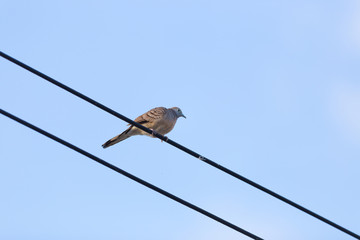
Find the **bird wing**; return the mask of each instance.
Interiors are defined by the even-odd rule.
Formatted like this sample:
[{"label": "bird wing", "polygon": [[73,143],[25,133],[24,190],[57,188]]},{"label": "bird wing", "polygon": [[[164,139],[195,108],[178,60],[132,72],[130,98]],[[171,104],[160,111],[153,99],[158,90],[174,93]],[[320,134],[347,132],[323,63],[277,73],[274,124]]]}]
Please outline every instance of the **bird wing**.
[{"label": "bird wing", "polygon": [[[163,118],[168,110],[167,108],[163,107],[156,107],[143,114],[135,119],[134,121],[142,125],[147,124],[146,127],[151,128],[153,123]],[[126,135],[133,127],[133,125],[129,124],[127,125],[132,125],[125,131]]]},{"label": "bird wing", "polygon": [[162,107],[158,107],[152,109],[140,116],[135,119],[134,121],[139,123],[141,124],[154,122],[163,118],[168,110],[166,108]]}]

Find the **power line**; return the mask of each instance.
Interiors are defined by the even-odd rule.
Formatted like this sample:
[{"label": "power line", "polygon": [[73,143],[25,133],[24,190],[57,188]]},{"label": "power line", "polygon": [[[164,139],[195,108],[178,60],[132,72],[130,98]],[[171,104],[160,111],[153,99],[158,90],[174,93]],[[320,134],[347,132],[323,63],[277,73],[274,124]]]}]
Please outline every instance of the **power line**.
[{"label": "power line", "polygon": [[360,239],[359,235],[339,225],[316,213],[306,208],[259,184],[221,165],[183,146],[160,134],[153,131],[113,110],[98,102],[65,85],[46,75],[29,66],[6,54],[0,51],[0,56],[37,75],[42,78],[67,91],[86,101],[107,112],[137,127],[146,132],[154,135],[158,138],[183,151],[224,172],[254,187],[284,202],[296,208],[341,231],[355,238]]},{"label": "power line", "polygon": [[263,239],[235,225],[207,211],[178,197],[170,193],[135,176],[107,162],[72,144],[56,136],[49,133],[44,130],[29,123],[24,120],[13,115],[7,112],[0,108],[0,113],[21,124],[49,138],[89,158],[117,172],[145,186],[169,198],[190,208],[229,227],[253,239],[258,240],[263,240]]}]

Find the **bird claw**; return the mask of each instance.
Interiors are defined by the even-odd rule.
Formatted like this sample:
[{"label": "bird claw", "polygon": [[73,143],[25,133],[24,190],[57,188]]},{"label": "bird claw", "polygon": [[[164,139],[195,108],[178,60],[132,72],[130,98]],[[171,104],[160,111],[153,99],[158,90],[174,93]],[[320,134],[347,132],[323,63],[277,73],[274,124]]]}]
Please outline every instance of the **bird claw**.
[{"label": "bird claw", "polygon": [[[150,128],[150,130],[152,130],[152,134],[150,134],[154,137],[156,137],[156,134],[160,134],[156,132],[156,131]],[[161,138],[161,142],[165,141],[166,143],[168,141],[168,137],[164,136],[165,138],[165,140],[162,140]]]},{"label": "bird claw", "polygon": [[152,135],[154,137],[156,137],[157,132],[151,128],[149,129],[152,130],[151,136]]}]

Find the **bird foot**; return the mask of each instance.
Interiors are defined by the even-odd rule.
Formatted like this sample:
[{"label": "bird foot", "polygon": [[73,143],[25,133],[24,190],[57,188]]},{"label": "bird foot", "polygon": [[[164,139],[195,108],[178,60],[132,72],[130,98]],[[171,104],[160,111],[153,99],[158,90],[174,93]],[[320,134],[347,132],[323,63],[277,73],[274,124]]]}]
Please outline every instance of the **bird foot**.
[{"label": "bird foot", "polygon": [[157,137],[154,135],[158,134],[156,131],[151,128],[149,129],[152,130],[152,134],[150,134],[154,137]]},{"label": "bird foot", "polygon": [[[152,134],[150,134],[154,137],[157,137],[154,135],[158,134],[160,134],[156,132],[156,131],[150,128],[150,130],[152,130]],[[165,140],[161,140],[161,142],[165,141],[166,143],[168,141],[168,137],[164,136],[165,138]]]}]

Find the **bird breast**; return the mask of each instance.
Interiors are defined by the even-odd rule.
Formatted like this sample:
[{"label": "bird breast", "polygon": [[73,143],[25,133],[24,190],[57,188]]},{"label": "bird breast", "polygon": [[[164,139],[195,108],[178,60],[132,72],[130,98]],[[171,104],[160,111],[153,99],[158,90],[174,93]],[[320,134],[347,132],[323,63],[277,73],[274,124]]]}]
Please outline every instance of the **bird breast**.
[{"label": "bird breast", "polygon": [[174,128],[176,122],[176,118],[175,120],[167,119],[169,118],[165,118],[158,121],[157,122],[154,126],[154,130],[162,135],[164,135],[168,133]]}]

